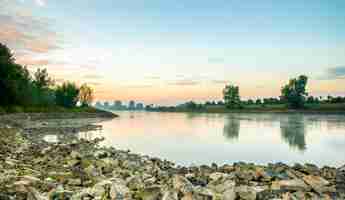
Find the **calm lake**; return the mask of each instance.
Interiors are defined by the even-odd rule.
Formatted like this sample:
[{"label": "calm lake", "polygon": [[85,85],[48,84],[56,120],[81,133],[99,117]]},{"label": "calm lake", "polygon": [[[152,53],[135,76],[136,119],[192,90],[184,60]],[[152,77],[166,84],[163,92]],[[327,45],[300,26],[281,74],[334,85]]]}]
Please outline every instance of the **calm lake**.
[{"label": "calm lake", "polygon": [[338,166],[345,164],[345,115],[313,115],[291,114],[208,114],[133,112],[115,112],[121,116],[110,121],[100,122],[104,129],[96,132],[105,138],[104,145],[122,149],[128,149],[135,153],[143,154],[170,160],[182,165],[207,164],[214,162],[218,164],[231,163],[241,161],[263,164],[281,162],[292,164],[296,162],[303,163],[313,163],[321,166],[325,165]]}]

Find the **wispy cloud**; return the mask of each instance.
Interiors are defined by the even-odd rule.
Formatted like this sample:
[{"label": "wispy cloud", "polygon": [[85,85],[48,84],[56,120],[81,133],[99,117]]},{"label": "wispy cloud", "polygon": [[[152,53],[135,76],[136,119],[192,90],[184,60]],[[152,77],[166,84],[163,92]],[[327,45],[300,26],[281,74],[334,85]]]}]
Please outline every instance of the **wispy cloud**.
[{"label": "wispy cloud", "polygon": [[334,67],[328,68],[322,76],[318,77],[319,80],[328,80],[341,79],[345,79],[345,66],[338,66]]},{"label": "wispy cloud", "polygon": [[16,62],[26,66],[45,66],[50,64],[51,62],[47,59],[34,59],[30,57],[26,56],[21,57],[20,55],[16,60]]},{"label": "wispy cloud", "polygon": [[129,88],[140,88],[138,89],[143,88],[152,88],[153,86],[154,85],[144,84],[140,85],[142,84],[138,85],[129,85],[124,87]]},{"label": "wispy cloud", "polygon": [[[29,11],[23,12],[19,11],[15,9],[10,6],[0,7],[0,41],[4,43],[14,50],[16,54],[27,54],[25,55],[47,53],[51,51],[55,50],[59,48],[59,39],[58,34],[50,29],[52,21],[48,20],[49,19],[34,17]],[[42,6],[45,2],[41,0]]]},{"label": "wispy cloud", "polygon": [[89,75],[84,75],[83,78],[88,79],[102,79],[103,77],[103,76],[95,74],[87,74]]},{"label": "wispy cloud", "polygon": [[208,60],[209,63],[215,64],[224,63],[225,61],[225,59],[220,57],[210,57]]},{"label": "wispy cloud", "polygon": [[154,80],[157,80],[161,78],[158,76],[148,76],[144,78]]},{"label": "wispy cloud", "polygon": [[191,86],[200,84],[200,82],[195,80],[185,79],[183,80],[178,80],[170,82],[168,82],[168,85],[172,85],[183,86]]},{"label": "wispy cloud", "polygon": [[39,6],[45,6],[46,4],[46,0],[35,0],[35,3]]},{"label": "wispy cloud", "polygon": [[87,84],[93,86],[98,86],[103,84],[99,82],[98,82],[87,82]]},{"label": "wispy cloud", "polygon": [[212,83],[215,84],[226,84],[230,81],[222,80],[212,80]]}]

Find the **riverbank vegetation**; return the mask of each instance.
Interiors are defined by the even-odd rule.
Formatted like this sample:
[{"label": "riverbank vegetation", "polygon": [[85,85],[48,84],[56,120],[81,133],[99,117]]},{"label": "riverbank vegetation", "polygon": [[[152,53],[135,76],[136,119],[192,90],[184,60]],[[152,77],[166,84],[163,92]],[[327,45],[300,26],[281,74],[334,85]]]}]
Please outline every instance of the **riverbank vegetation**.
[{"label": "riverbank vegetation", "polygon": [[156,106],[150,105],[146,106],[146,110],[150,111],[171,112],[196,112],[217,113],[240,112],[266,112],[281,113],[294,112],[317,113],[345,113],[345,97],[339,97],[327,96],[327,98],[312,96],[307,93],[308,76],[303,75],[290,80],[286,85],[282,86],[280,98],[273,97],[269,98],[245,99],[241,99],[240,94],[240,87],[235,85],[226,85],[223,91],[223,101],[208,101],[204,103],[198,103],[191,101],[175,106],[165,107],[167,106]]},{"label": "riverbank vegetation", "polygon": [[0,43],[0,113],[37,112],[97,112],[97,110],[90,107],[93,97],[93,90],[89,86],[85,84],[79,87],[74,83],[66,81],[60,85],[56,84],[54,80],[49,75],[46,69],[37,69],[35,73],[30,73],[26,67],[16,63],[15,58],[10,49],[5,45]]}]

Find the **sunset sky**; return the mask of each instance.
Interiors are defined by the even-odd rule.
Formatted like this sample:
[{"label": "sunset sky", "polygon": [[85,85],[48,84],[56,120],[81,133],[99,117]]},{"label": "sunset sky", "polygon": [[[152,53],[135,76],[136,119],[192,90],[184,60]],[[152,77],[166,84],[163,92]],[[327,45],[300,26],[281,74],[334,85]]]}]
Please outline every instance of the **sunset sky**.
[{"label": "sunset sky", "polygon": [[80,84],[86,82],[94,87],[96,100],[132,100],[164,105],[171,105],[189,100],[203,101],[221,99],[222,95],[221,91],[225,84],[239,84],[242,98],[253,98],[279,95],[281,86],[291,78],[300,74],[305,74],[310,77],[309,92],[313,95],[345,95],[345,0],[291,0],[287,1],[265,0],[124,0],[0,0],[0,42],[6,44],[13,50],[18,62],[27,65],[31,71],[39,67],[46,68],[59,84],[64,80],[71,80]]}]

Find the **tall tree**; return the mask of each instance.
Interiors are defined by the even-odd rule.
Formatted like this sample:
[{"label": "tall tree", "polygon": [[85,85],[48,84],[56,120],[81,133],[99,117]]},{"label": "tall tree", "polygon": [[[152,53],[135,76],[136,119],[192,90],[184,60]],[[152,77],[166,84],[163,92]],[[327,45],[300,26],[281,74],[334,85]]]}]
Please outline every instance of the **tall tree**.
[{"label": "tall tree", "polygon": [[54,85],[54,81],[53,80],[49,75],[46,69],[41,69],[39,68],[34,74],[34,82],[36,86],[40,89],[43,89],[48,88]]},{"label": "tall tree", "polygon": [[298,109],[299,108],[303,108],[308,94],[306,91],[307,81],[308,83],[308,77],[304,75],[302,75],[297,78],[293,79],[290,79],[289,83],[281,88],[281,99],[288,104],[289,107]]},{"label": "tall tree", "polygon": [[7,105],[23,104],[27,102],[26,96],[23,96],[25,92],[30,86],[31,81],[31,77],[27,69],[20,65],[15,63],[14,57],[9,48],[5,45],[0,43],[0,93],[1,97],[0,100],[0,105],[9,106]]},{"label": "tall tree", "polygon": [[79,100],[82,106],[90,106],[93,100],[93,89],[86,84],[84,84],[80,87],[79,96]]},{"label": "tall tree", "polygon": [[241,107],[240,103],[241,103],[239,91],[239,87],[238,86],[230,85],[226,85],[224,89],[223,90],[223,96],[225,104],[227,108],[235,108],[235,107],[239,108]]},{"label": "tall tree", "polygon": [[79,89],[76,85],[75,83],[66,82],[61,85],[57,87],[55,92],[56,100],[57,105],[58,105],[69,108],[75,107],[78,101]]}]

